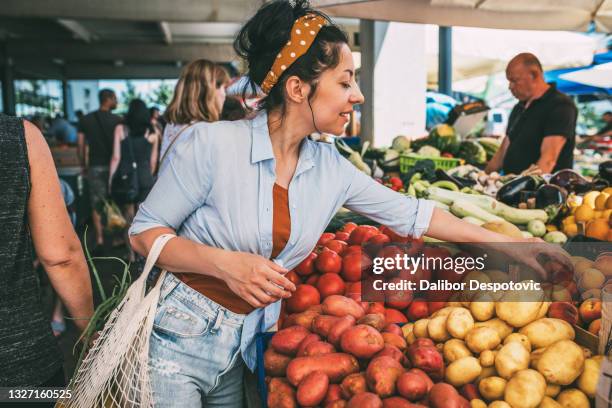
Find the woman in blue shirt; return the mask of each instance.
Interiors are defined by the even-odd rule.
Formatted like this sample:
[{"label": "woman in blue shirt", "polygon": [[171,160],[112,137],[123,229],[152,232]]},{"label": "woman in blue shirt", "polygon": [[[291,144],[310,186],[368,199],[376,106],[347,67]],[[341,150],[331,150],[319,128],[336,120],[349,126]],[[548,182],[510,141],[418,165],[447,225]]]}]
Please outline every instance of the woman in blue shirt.
[{"label": "woman in blue shirt", "polygon": [[[156,406],[173,406],[180,395],[182,406],[242,406],[242,367],[255,368],[254,335],[274,325],[279,315],[281,299],[291,296],[296,287],[282,275],[296,266],[309,254],[332,217],[343,206],[388,226],[400,235],[420,236],[424,234],[447,241],[464,242],[508,242],[508,238],[461,221],[448,213],[434,208],[434,203],[401,195],[383,186],[359,171],[336,151],[333,145],[311,141],[307,136],[314,132],[341,134],[355,105],[363,103],[363,96],[355,80],[355,70],[346,35],[323,15],[299,0],[293,5],[284,0],[267,3],[243,27],[235,42],[236,51],[248,62],[250,80],[266,93],[257,116],[252,120],[196,124],[191,136],[176,147],[146,201],[142,204],[131,228],[131,242],[136,251],[146,256],[157,236],[166,233],[176,233],[178,237],[169,241],[157,264],[171,272],[165,279],[151,339],[150,366]],[[222,280],[233,293],[256,309],[247,314],[236,313],[216,303],[175,277],[185,272]],[[282,250],[272,261],[273,237],[273,190],[275,185],[287,190],[291,234]],[[522,257],[533,266],[537,265],[535,252]]]}]

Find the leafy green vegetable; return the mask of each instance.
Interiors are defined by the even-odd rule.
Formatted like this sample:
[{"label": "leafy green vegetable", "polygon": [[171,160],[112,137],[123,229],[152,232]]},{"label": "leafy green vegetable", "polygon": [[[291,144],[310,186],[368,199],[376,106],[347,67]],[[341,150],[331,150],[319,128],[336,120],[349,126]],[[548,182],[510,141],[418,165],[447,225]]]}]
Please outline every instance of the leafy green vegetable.
[{"label": "leafy green vegetable", "polygon": [[471,140],[461,142],[458,153],[458,157],[462,158],[470,164],[477,165],[482,165],[486,163],[487,159],[487,155],[485,149],[478,142]]},{"label": "leafy green vegetable", "polygon": [[430,131],[429,138],[431,142],[431,145],[443,152],[447,152],[449,153],[456,154],[459,148],[460,144],[460,140],[459,136],[456,132],[453,127],[447,124],[439,124]]}]

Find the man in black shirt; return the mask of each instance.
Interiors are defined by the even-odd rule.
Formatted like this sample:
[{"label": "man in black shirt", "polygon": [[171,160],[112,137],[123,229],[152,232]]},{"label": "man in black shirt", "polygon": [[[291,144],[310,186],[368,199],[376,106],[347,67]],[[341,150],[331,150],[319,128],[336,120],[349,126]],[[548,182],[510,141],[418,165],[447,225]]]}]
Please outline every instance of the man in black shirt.
[{"label": "man in black shirt", "polygon": [[87,170],[92,207],[93,211],[92,215],[96,236],[96,245],[103,245],[104,241],[103,228],[100,215],[103,200],[108,196],[109,166],[113,149],[114,131],[116,126],[121,122],[121,118],[111,113],[117,106],[117,99],[113,90],[104,89],[99,92],[100,106],[98,110],[90,113],[82,117],[79,123],[78,136],[78,151],[82,167]]},{"label": "man in black shirt", "polygon": [[501,147],[488,164],[485,170],[490,172],[502,169],[506,174],[513,173],[517,174],[535,164],[544,173],[550,173],[573,166],[573,152],[575,144],[575,133],[577,110],[572,99],[557,90],[554,84],[547,84],[544,79],[542,67],[538,59],[533,54],[523,53],[513,58],[508,65],[506,71],[510,91],[519,100],[510,114],[506,135]]}]

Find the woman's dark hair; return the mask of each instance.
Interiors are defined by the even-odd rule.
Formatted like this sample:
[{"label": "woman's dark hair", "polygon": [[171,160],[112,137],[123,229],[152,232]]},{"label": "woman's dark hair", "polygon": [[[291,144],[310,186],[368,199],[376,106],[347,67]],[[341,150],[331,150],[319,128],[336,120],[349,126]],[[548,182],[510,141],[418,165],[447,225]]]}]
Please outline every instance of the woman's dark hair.
[{"label": "woman's dark hair", "polygon": [[237,54],[246,60],[249,70],[248,75],[249,81],[243,90],[243,100],[249,95],[256,93],[256,84],[260,86],[268,72],[271,68],[277,55],[290,39],[291,30],[296,19],[308,14],[318,15],[326,19],[328,23],[321,28],[309,50],[285,70],[267,96],[260,101],[258,108],[269,111],[280,107],[284,113],[285,105],[284,89],[287,78],[294,75],[311,84],[312,88],[309,97],[313,95],[317,85],[317,81],[323,71],[327,69],[336,67],[340,61],[340,46],[348,41],[346,34],[323,13],[310,7],[308,0],[295,0],[293,6],[288,0],[276,0],[262,6],[258,11],[241,29],[234,42],[234,48]]},{"label": "woman's dark hair", "polygon": [[129,135],[134,137],[143,136],[148,129],[151,133],[153,130],[150,120],[151,120],[151,114],[144,101],[140,99],[133,99],[129,104],[128,111],[125,118],[125,123],[129,130]]}]

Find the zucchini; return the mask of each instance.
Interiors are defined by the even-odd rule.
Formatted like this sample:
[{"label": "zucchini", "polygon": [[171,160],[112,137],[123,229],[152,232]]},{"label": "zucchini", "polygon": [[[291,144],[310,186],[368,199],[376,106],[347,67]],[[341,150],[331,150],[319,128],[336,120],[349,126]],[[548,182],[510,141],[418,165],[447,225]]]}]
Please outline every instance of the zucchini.
[{"label": "zucchini", "polygon": [[472,216],[468,216],[463,218],[463,221],[465,221],[475,225],[482,226],[484,223],[484,221],[478,218]]},{"label": "zucchini", "polygon": [[448,205],[435,201],[434,200],[434,204],[436,208],[442,209],[446,211],[450,211],[450,207]]},{"label": "zucchini", "polygon": [[433,183],[432,186],[454,191],[459,191],[459,189],[456,184],[451,181],[445,180],[441,180]]},{"label": "zucchini", "polygon": [[550,243],[563,244],[567,242],[567,237],[563,232],[559,231],[551,231],[553,232],[548,232],[543,238],[546,242]]},{"label": "zucchini", "polygon": [[519,209],[511,207],[502,203],[497,203],[494,210],[495,214],[514,224],[527,224],[533,220],[539,220],[545,223],[548,219],[548,215],[545,210],[535,209]]},{"label": "zucchini", "polygon": [[528,222],[527,227],[527,231],[536,237],[541,237],[545,235],[547,231],[545,223],[540,220],[532,220]]},{"label": "zucchini", "polygon": [[455,215],[461,218],[465,217],[470,216],[480,219],[486,222],[499,221],[503,221],[503,219],[495,215],[488,212],[476,205],[470,202],[463,200],[458,200],[453,202],[450,208],[451,212]]}]

